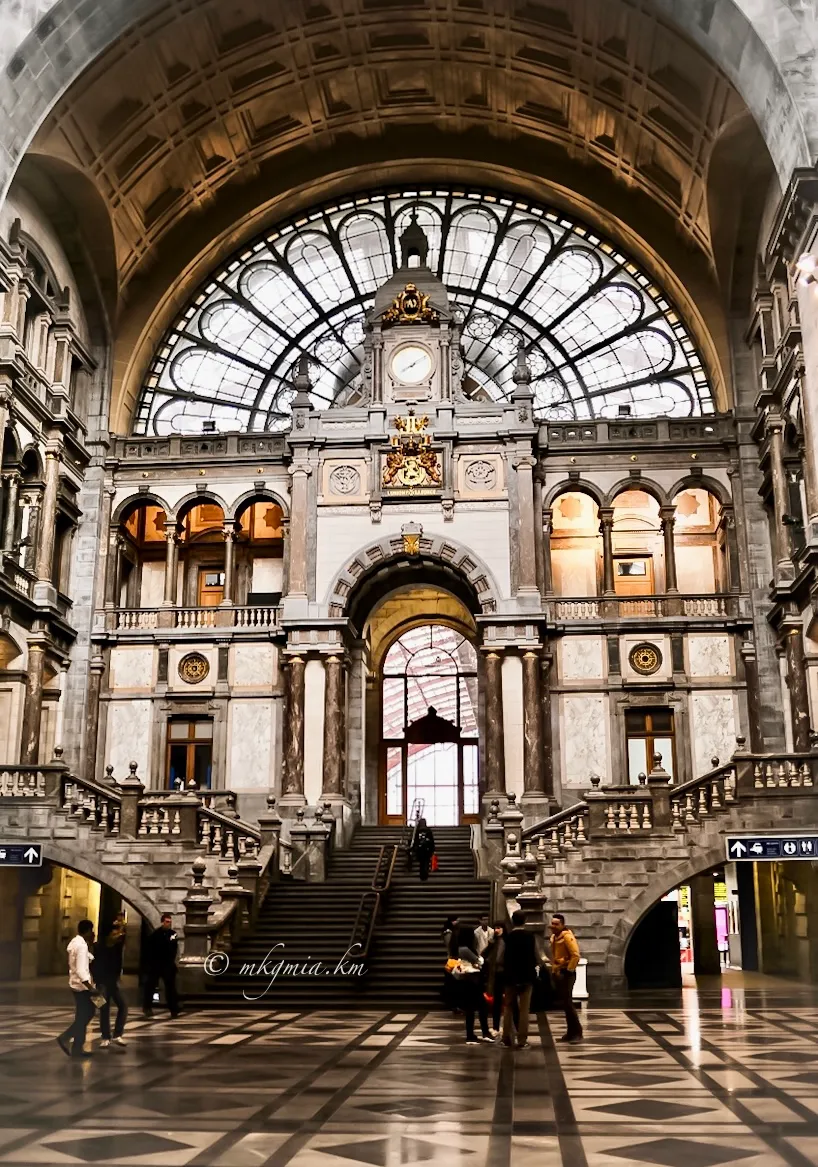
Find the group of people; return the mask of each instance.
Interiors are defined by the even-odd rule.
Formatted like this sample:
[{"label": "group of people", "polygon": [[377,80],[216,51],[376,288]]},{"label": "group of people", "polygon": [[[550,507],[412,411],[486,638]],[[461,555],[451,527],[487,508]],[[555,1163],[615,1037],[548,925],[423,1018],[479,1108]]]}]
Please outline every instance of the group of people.
[{"label": "group of people", "polygon": [[[76,934],[67,946],[69,976],[68,981],[74,1002],[74,1018],[71,1025],[56,1039],[63,1052],[72,1057],[85,1059],[94,1055],[86,1047],[87,1029],[97,1010],[99,1010],[100,1048],[126,1048],[124,1033],[128,1010],[120,984],[122,974],[127,920],[124,912],[118,912],[103,940],[95,941],[94,923],[86,919],[79,922]],[[171,914],[162,914],[160,925],[147,938],[143,951],[142,970],[143,1018],[153,1017],[153,1005],[159,982],[163,982],[166,1000],[172,1019],[179,1015],[179,1003],[176,988],[176,964],[178,941]],[[113,1030],[111,1026],[111,1006],[117,1006]]]},{"label": "group of people", "polygon": [[[465,1014],[466,1044],[500,1040],[504,1046],[525,1049],[529,1047],[528,1034],[533,992],[540,976],[549,976],[553,992],[566,1017],[566,1034],[559,1040],[572,1043],[582,1041],[583,1029],[572,998],[580,956],[579,946],[563,915],[554,913],[550,922],[550,954],[547,960],[538,953],[535,933],[527,930],[525,912],[515,911],[508,926],[502,922],[491,926],[487,915],[481,917],[477,926],[462,926],[458,917],[448,917],[441,931],[447,954],[444,994],[449,1005]],[[479,1020],[481,1036],[475,1034],[475,1014]],[[489,1004],[493,1012],[489,1026]]]}]

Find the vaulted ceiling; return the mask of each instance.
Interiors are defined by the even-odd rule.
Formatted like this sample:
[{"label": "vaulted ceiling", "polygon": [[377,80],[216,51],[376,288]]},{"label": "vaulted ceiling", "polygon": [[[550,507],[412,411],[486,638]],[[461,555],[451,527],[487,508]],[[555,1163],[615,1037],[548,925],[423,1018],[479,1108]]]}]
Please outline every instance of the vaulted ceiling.
[{"label": "vaulted ceiling", "polygon": [[164,239],[202,218],[212,206],[266,176],[283,190],[299,159],[310,156],[313,176],[367,163],[379,141],[390,141],[391,158],[421,159],[435,137],[437,154],[457,158],[458,140],[470,156],[552,182],[559,181],[559,163],[609,173],[622,190],[649,198],[703,254],[712,251],[707,206],[708,159],[721,131],[745,110],[733,87],[703,53],[656,14],[648,0],[338,0],[169,0],[163,9],[134,27],[92,65],[54,109],[32,145],[33,152],[66,162],[90,178],[111,212],[120,290],[148,267]]}]

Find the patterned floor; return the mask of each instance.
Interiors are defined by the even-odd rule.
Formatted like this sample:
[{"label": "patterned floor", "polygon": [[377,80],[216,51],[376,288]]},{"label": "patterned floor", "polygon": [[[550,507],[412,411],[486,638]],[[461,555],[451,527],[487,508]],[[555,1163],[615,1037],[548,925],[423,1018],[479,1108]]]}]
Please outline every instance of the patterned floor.
[{"label": "patterned floor", "polygon": [[592,1009],[586,1017],[587,1041],[579,1046],[554,1045],[563,1023],[557,1015],[544,1016],[532,1034],[532,1049],[512,1053],[494,1046],[465,1047],[460,1022],[447,1016],[409,1013],[205,1013],[129,1025],[127,1051],[100,1051],[86,1063],[69,1063],[53,1041],[67,1019],[64,1008],[25,1005],[0,1008],[0,1163],[145,1167],[399,1167],[620,1167],[631,1164],[689,1167],[796,1165],[814,1167],[818,1159],[818,1007],[802,1004],[755,1007],[728,993],[723,1002],[686,993],[682,1009]]}]

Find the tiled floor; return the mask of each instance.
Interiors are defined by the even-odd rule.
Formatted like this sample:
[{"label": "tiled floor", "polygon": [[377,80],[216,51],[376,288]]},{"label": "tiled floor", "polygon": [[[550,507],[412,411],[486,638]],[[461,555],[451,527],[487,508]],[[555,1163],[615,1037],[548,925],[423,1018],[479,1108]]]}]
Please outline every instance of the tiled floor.
[{"label": "tiled floor", "polygon": [[554,1044],[563,1024],[557,1015],[544,1016],[533,1032],[531,1049],[514,1053],[492,1046],[465,1047],[461,1022],[445,1015],[405,1013],[305,1014],[283,1011],[191,1014],[176,1020],[129,1024],[127,1051],[99,1051],[87,1063],[68,1062],[53,1040],[67,1020],[64,1008],[24,1005],[0,1007],[0,1164],[119,1165],[138,1167],[405,1167],[624,1167],[635,1164],[687,1167],[810,1165],[818,1164],[818,1007],[795,999],[789,1004],[727,993],[722,997],[685,992],[681,1008],[592,1008],[586,1015],[587,1040],[579,1047]]}]

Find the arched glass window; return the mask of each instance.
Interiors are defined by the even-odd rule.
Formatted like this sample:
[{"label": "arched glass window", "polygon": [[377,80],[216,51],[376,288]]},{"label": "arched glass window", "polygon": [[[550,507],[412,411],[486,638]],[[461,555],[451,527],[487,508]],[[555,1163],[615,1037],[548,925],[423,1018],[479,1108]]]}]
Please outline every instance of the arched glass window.
[{"label": "arched glass window", "polygon": [[399,236],[414,213],[428,235],[431,266],[445,283],[462,322],[467,396],[502,401],[512,393],[515,352],[522,337],[529,349],[538,418],[553,421],[613,416],[626,404],[633,416],[692,416],[715,412],[712,394],[700,356],[676,308],[645,272],[603,237],[562,213],[492,194],[433,189],[373,194],[318,209],[280,226],[241,251],[205,284],[163,339],[141,391],[134,426],[136,434],[201,433],[205,421],[223,430],[274,431],[288,428],[294,369],[301,354],[312,357],[315,408],[360,400],[363,324],[377,288],[395,270]]}]

